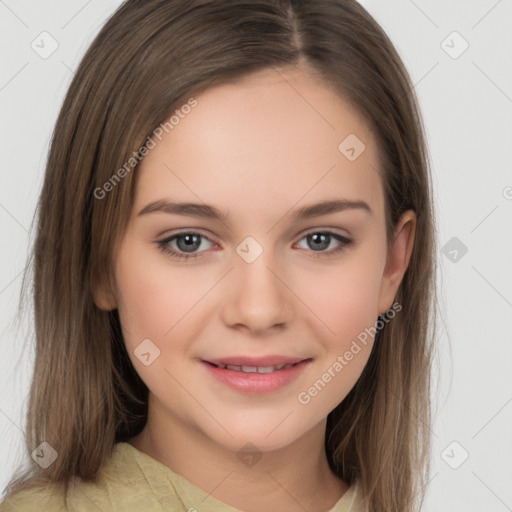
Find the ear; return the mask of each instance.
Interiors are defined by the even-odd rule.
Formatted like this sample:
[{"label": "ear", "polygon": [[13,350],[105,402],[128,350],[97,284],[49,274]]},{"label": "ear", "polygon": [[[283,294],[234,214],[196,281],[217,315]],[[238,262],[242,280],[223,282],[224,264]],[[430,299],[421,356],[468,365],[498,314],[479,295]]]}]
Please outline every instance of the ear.
[{"label": "ear", "polygon": [[413,210],[407,210],[401,217],[398,223],[392,240],[389,245],[384,272],[382,277],[379,301],[378,314],[382,315],[391,307],[403,277],[408,267],[414,244],[416,225],[416,216]]},{"label": "ear", "polygon": [[105,311],[109,311],[117,308],[117,301],[109,285],[108,280],[105,280],[102,282],[97,281],[91,285],[93,300],[98,308]]}]

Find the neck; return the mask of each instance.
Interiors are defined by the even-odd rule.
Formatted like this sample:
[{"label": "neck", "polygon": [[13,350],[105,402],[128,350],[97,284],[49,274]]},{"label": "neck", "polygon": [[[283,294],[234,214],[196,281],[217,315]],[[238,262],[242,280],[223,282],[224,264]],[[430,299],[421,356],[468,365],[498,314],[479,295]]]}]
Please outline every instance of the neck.
[{"label": "neck", "polygon": [[325,420],[289,445],[277,450],[244,454],[227,449],[215,442],[201,431],[184,424],[177,418],[155,414],[155,409],[150,408],[146,425],[140,434],[127,442],[163,464],[215,498],[233,507],[249,512],[266,512],[274,510],[325,512],[334,506],[348,488],[347,484],[336,476],[330,469],[324,449]]}]

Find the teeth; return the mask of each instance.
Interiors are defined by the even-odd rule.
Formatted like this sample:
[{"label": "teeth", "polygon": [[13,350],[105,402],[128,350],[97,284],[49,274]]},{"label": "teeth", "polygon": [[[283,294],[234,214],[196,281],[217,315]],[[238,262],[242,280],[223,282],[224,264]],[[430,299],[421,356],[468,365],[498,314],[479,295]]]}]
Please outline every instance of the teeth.
[{"label": "teeth", "polygon": [[258,373],[262,373],[260,374],[267,373],[271,373],[275,371],[276,371],[276,367],[272,366],[268,367],[260,367],[257,369]]},{"label": "teeth", "polygon": [[216,366],[220,368],[225,369],[247,373],[261,373],[259,374],[273,373],[273,372],[288,368],[294,365],[290,363],[288,364],[273,366],[262,366],[264,367],[249,366],[241,365],[243,366],[233,365],[229,365],[217,364]]}]

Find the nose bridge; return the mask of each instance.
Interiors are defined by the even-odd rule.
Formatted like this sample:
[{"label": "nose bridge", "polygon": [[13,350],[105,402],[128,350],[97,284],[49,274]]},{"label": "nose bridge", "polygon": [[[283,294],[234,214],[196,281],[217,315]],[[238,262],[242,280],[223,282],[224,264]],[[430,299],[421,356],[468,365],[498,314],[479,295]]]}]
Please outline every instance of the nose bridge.
[{"label": "nose bridge", "polygon": [[276,261],[275,253],[270,247],[266,247],[252,236],[247,236],[236,248],[236,253],[234,260],[234,267],[225,305],[225,320],[229,325],[242,324],[255,331],[260,331],[273,326],[286,323],[290,320],[292,311],[289,294],[283,281],[286,282],[285,277],[280,275],[282,266]]}]

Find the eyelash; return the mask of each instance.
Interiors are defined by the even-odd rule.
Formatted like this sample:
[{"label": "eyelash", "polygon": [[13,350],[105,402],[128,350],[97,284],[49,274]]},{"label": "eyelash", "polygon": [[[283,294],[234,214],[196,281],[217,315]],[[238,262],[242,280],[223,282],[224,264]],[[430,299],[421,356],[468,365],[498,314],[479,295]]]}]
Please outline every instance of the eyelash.
[{"label": "eyelash", "polygon": [[[170,247],[169,243],[175,239],[185,235],[196,235],[211,242],[211,240],[206,236],[196,232],[191,231],[179,233],[160,241],[156,242],[159,248],[163,253],[168,254],[179,260],[186,260],[199,257],[203,251],[189,254],[176,251]],[[340,242],[340,245],[336,248],[329,251],[310,251],[313,253],[312,257],[327,257],[339,253],[354,243],[353,240],[347,238],[331,231],[325,230],[326,231],[319,230],[317,231],[312,231],[302,236],[300,240],[314,234],[321,234],[328,235]]]}]

